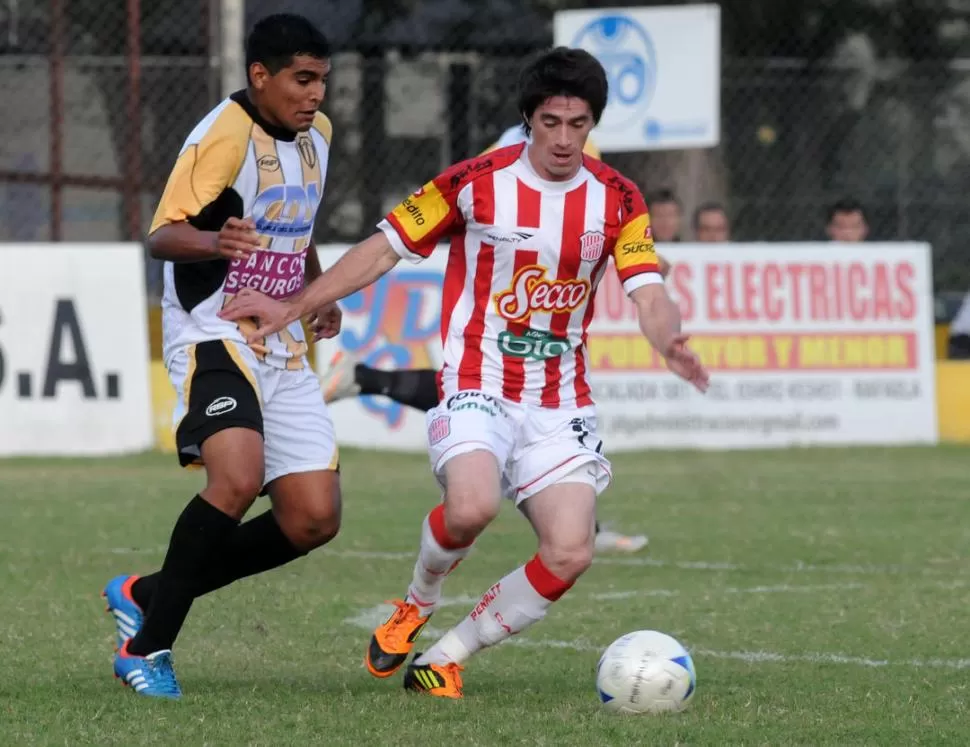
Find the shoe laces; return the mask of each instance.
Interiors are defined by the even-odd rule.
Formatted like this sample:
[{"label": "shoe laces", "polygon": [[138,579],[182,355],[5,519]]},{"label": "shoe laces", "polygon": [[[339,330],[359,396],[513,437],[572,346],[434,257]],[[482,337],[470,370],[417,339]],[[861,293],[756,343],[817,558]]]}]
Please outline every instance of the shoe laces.
[{"label": "shoe laces", "polygon": [[416,605],[408,603],[403,600],[398,599],[396,600],[388,600],[387,603],[393,604],[397,609],[386,624],[387,628],[386,632],[386,641],[391,644],[398,644],[406,640],[409,635],[413,634],[414,627],[407,628],[404,624],[408,622],[410,618],[415,618],[415,622],[421,617]]},{"label": "shoe laces", "polygon": [[464,667],[456,663],[452,662],[445,665],[434,665],[448,674],[455,688],[459,693],[462,692],[463,682],[460,672],[464,671]]},{"label": "shoe laces", "polygon": [[147,679],[149,680],[154,691],[174,695],[181,694],[180,687],[175,677],[170,652],[161,652],[146,658]]}]

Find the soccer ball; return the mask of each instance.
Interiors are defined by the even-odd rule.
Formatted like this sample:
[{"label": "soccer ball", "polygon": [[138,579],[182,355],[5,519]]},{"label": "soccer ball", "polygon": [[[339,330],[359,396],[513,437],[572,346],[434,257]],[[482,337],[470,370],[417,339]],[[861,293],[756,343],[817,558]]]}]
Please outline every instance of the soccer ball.
[{"label": "soccer ball", "polygon": [[696,687],[696,673],[691,657],[684,647],[673,637],[657,631],[642,630],[629,633],[617,639],[602,654],[597,667],[597,690],[604,707],[609,711],[627,714],[677,712],[685,709],[693,697]]}]

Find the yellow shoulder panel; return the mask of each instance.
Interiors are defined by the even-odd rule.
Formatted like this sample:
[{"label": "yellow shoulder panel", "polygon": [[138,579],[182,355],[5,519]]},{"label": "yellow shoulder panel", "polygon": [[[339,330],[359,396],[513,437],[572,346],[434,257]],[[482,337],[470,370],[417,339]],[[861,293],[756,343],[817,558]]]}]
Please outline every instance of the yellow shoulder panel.
[{"label": "yellow shoulder panel", "polygon": [[246,155],[253,122],[238,104],[231,102],[219,113],[197,143],[187,146],[178,159],[170,175],[150,229],[150,233],[167,224],[184,221],[197,215],[236,180]]},{"label": "yellow shoulder panel", "polygon": [[321,112],[317,112],[315,117],[313,126],[324,138],[328,145],[330,145],[332,137],[332,123],[330,119]]}]

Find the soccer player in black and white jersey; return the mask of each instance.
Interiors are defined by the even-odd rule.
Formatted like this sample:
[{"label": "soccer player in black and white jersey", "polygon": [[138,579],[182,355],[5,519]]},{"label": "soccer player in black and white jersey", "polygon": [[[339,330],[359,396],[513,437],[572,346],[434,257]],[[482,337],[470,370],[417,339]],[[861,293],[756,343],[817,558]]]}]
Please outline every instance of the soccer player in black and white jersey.
[{"label": "soccer player in black and white jersey", "polygon": [[[170,652],[194,599],[235,581],[294,561],[335,537],[341,520],[337,446],[318,380],[305,358],[307,347],[300,322],[251,342],[247,340],[255,320],[224,321],[217,314],[241,289],[256,288],[279,300],[295,294],[321,273],[312,239],[313,223],[323,194],[331,135],[330,121],[317,110],[324,99],[330,66],[330,43],[320,31],[301,16],[282,14],[261,19],[249,34],[246,47],[248,86],[219,103],[189,134],[172,171],[151,227],[148,244],[153,256],[165,261],[163,312],[164,361],[179,397],[174,418],[180,464],[204,466],[207,486],[188,502],[175,524],[161,569],[147,576],[118,575],[103,591],[117,626],[118,649],[114,662],[115,675],[140,695],[173,698],[181,695]],[[339,331],[340,311],[330,303],[311,314],[311,325],[320,336],[331,337]],[[242,519],[261,492],[268,494],[272,508],[242,524]]]}]

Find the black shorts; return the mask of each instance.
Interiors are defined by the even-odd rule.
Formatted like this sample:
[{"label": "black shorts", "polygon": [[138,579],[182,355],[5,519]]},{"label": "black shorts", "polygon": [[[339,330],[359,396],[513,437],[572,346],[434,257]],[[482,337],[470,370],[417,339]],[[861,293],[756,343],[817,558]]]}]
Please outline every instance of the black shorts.
[{"label": "black shorts", "polygon": [[201,463],[201,446],[206,439],[224,429],[235,427],[249,428],[263,435],[263,416],[259,398],[247,371],[236,362],[223,340],[201,342],[192,347],[183,390],[188,394],[187,410],[177,425],[175,437],[180,464],[184,466]]}]

